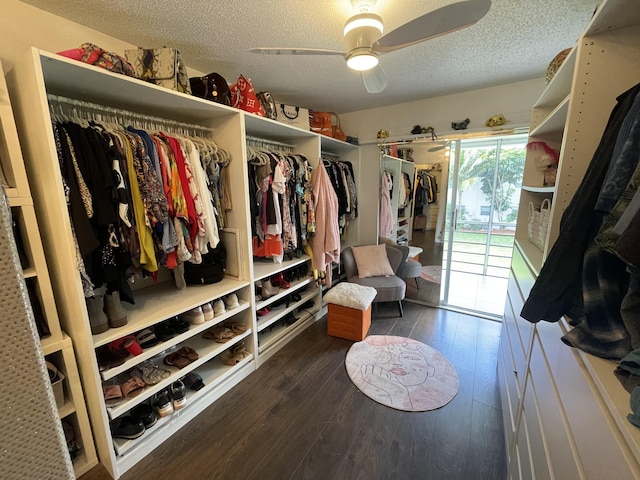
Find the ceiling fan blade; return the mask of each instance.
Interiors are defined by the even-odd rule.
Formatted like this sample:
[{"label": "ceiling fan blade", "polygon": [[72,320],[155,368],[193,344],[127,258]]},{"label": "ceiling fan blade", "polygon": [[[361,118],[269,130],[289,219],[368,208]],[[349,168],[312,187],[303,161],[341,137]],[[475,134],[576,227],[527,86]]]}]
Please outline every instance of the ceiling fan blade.
[{"label": "ceiling fan blade", "polygon": [[381,53],[389,52],[425,41],[472,25],[484,17],[491,7],[491,0],[466,0],[445,6],[421,16],[395,29],[379,38],[372,46],[373,51]]},{"label": "ceiling fan blade", "polygon": [[252,53],[276,55],[337,55],[345,57],[345,53],[340,51],[323,49],[299,48],[254,48],[247,50]]},{"label": "ceiling fan blade", "polygon": [[379,64],[377,66],[369,70],[361,72],[361,76],[366,90],[369,93],[378,93],[383,92],[387,85],[387,78],[385,72]]}]

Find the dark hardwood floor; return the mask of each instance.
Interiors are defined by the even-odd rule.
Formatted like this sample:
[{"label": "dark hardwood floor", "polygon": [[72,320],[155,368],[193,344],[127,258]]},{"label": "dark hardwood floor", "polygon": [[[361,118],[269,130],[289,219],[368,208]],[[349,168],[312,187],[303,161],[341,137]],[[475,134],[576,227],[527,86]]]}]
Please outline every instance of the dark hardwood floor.
[{"label": "dark hardwood floor", "polygon": [[[123,480],[234,479],[317,479],[321,480],[390,479],[406,480],[423,479],[483,479],[500,480],[506,477],[505,448],[496,370],[500,323],[458,313],[405,302],[404,317],[397,317],[396,305],[378,305],[369,334],[386,334],[410,337],[438,349],[456,368],[460,383],[459,392],[449,404],[437,410],[425,412],[402,412],[378,404],[358,391],[348,378],[344,365],[344,358],[352,342],[326,335],[326,319],[321,320],[303,332],[255,372],[216,402],[124,475]],[[83,476],[80,480],[104,480],[111,478],[100,465]]]}]

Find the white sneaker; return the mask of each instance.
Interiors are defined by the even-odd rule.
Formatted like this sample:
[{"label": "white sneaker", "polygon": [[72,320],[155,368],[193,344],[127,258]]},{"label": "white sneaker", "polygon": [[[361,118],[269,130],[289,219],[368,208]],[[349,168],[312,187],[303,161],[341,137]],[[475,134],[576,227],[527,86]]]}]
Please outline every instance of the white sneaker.
[{"label": "white sneaker", "polygon": [[239,305],[238,299],[236,294],[234,293],[233,293],[223,298],[226,305],[227,309],[233,309],[238,307]]},{"label": "white sneaker", "polygon": [[210,302],[204,303],[201,307],[203,311],[205,321],[212,320],[214,317],[214,311],[212,306]]},{"label": "white sneaker", "polygon": [[190,324],[195,325],[204,323],[205,319],[203,310],[200,306],[182,314],[182,318],[190,323]]},{"label": "white sneaker", "polygon": [[214,314],[216,317],[226,313],[226,311],[224,303],[222,299],[218,299],[214,302],[213,306]]}]

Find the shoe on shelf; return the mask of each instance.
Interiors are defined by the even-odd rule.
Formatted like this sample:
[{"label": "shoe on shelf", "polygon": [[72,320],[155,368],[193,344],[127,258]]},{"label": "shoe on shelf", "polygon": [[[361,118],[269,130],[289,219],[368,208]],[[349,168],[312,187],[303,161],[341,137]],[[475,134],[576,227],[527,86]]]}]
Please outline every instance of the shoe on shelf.
[{"label": "shoe on shelf", "polygon": [[92,335],[96,335],[105,332],[110,329],[108,318],[103,310],[104,300],[102,295],[95,295],[94,297],[86,298],[86,301]]},{"label": "shoe on shelf", "polygon": [[158,340],[154,332],[147,328],[135,334],[135,336],[138,343],[143,349],[152,347],[158,344]]},{"label": "shoe on shelf", "polygon": [[271,281],[267,279],[262,279],[261,284],[260,295],[263,300],[265,300],[277,294],[279,289],[273,285]]},{"label": "shoe on shelf", "polygon": [[178,410],[183,409],[187,402],[186,392],[186,388],[183,382],[178,380],[171,384],[170,389],[171,396],[174,410]]},{"label": "shoe on shelf", "polygon": [[238,307],[239,306],[239,302],[236,293],[231,294],[224,297],[224,302],[226,306],[227,309],[233,309]]},{"label": "shoe on shelf", "polygon": [[152,405],[161,419],[173,413],[174,409],[169,392],[165,389],[153,395]]},{"label": "shoe on shelf", "polygon": [[281,272],[271,277],[271,283],[273,286],[282,288],[286,289],[290,287],[290,282],[285,279],[283,273]]},{"label": "shoe on shelf", "polygon": [[257,312],[256,312],[258,316],[263,316],[267,315],[270,311],[271,310],[267,307],[263,307],[263,308],[257,310]]},{"label": "shoe on shelf", "polygon": [[214,319],[215,313],[214,315],[214,310],[212,305],[209,301],[201,306],[204,316],[205,321],[208,321]]},{"label": "shoe on shelf", "polygon": [[142,421],[130,415],[124,415],[112,421],[110,425],[112,437],[124,439],[136,439],[145,433],[145,427]]},{"label": "shoe on shelf", "polygon": [[169,319],[168,322],[169,326],[177,333],[180,334],[185,332],[189,330],[189,323],[177,316],[176,316]]},{"label": "shoe on shelf", "polygon": [[213,305],[214,315],[215,317],[223,315],[226,311],[225,305],[222,299],[216,299]]},{"label": "shoe on shelf", "polygon": [[141,421],[146,429],[150,428],[157,423],[157,416],[152,406],[148,403],[141,403],[133,408],[130,412],[130,415],[134,418]]},{"label": "shoe on shelf", "polygon": [[226,365],[231,366],[238,364],[244,358],[251,355],[246,349],[244,342],[239,342],[239,343],[221,353],[220,356],[221,361]]},{"label": "shoe on shelf", "polygon": [[158,324],[154,326],[154,331],[157,339],[163,342],[168,340],[172,338],[176,335],[176,331],[172,328],[168,321],[163,322]]},{"label": "shoe on shelf", "polygon": [[198,306],[182,314],[181,318],[189,323],[189,324],[196,325],[204,323],[205,319],[204,313],[202,307]]},{"label": "shoe on shelf", "polygon": [[197,391],[203,388],[205,385],[201,376],[195,372],[191,372],[185,376],[182,380],[186,387],[194,391]]},{"label": "shoe on shelf", "polygon": [[115,291],[104,295],[104,312],[108,318],[109,326],[113,328],[122,327],[128,323],[126,312],[122,306],[120,299],[120,291]]}]

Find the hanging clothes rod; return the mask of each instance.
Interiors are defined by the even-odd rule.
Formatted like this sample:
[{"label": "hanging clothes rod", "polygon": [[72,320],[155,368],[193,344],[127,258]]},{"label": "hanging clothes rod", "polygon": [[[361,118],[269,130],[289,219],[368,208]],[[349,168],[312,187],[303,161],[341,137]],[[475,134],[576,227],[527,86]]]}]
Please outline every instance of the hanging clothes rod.
[{"label": "hanging clothes rod", "polygon": [[50,103],[55,103],[59,105],[65,104],[72,107],[76,107],[84,111],[92,110],[98,113],[102,113],[117,117],[123,117],[130,119],[141,120],[150,123],[164,125],[171,127],[183,128],[213,134],[213,129],[200,125],[182,122],[174,120],[139,113],[89,102],[56,95],[48,94],[47,98]]},{"label": "hanging clothes rod", "polygon": [[295,147],[294,145],[288,144],[281,142],[273,140],[265,139],[248,135],[246,135],[245,138],[248,144],[252,144],[254,146],[261,147],[265,147],[265,145],[287,148],[288,149],[294,149]]},{"label": "hanging clothes rod", "polygon": [[333,160],[331,159],[336,160],[340,158],[340,155],[338,154],[323,151],[321,152],[321,156],[322,158],[329,157],[326,159]]}]

